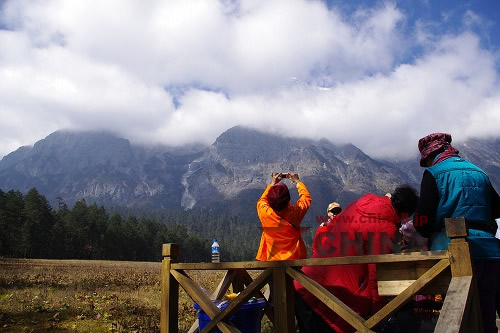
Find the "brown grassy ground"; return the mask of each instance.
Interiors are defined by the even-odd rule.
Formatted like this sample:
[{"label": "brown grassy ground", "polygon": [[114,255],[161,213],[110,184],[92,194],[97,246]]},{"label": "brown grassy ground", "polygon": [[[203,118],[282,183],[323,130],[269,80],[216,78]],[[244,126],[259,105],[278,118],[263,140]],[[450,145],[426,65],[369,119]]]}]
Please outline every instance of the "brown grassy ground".
[{"label": "brown grassy ground", "polygon": [[[159,332],[160,310],[160,275],[161,263],[104,261],[0,259],[0,332],[136,332]],[[180,287],[179,304],[179,330],[186,333],[196,318],[193,302]],[[189,275],[200,285],[207,290],[213,291],[223,276],[224,271],[188,271]],[[262,323],[262,332],[272,332],[272,327],[265,316]],[[251,275],[258,272],[249,271]]]},{"label": "brown grassy ground", "polygon": [[[0,332],[158,332],[160,317],[160,263],[103,261],[0,259]],[[192,301],[181,288],[179,299],[179,327],[182,332],[187,331],[196,317]],[[223,271],[190,271],[189,275],[203,287],[213,291],[223,275]]]}]

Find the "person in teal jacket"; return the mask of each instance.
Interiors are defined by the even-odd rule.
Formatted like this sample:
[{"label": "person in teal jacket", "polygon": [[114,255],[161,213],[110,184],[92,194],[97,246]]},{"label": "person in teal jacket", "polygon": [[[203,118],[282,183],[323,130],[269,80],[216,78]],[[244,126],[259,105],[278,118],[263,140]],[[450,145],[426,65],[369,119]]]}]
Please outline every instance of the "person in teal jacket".
[{"label": "person in teal jacket", "polygon": [[500,247],[499,240],[495,238],[497,225],[494,219],[500,217],[500,197],[493,187],[486,173],[475,165],[459,156],[458,151],[451,144],[451,135],[443,133],[433,133],[419,140],[418,147],[421,154],[420,166],[426,167],[421,184],[420,199],[414,218],[414,226],[420,235],[415,235],[414,240],[423,245],[427,238],[430,250],[447,249],[449,240],[446,236],[444,218],[465,217],[468,222],[469,233],[468,240],[470,246],[478,288],[483,320],[484,332],[497,332],[496,322],[495,293],[500,272]]}]

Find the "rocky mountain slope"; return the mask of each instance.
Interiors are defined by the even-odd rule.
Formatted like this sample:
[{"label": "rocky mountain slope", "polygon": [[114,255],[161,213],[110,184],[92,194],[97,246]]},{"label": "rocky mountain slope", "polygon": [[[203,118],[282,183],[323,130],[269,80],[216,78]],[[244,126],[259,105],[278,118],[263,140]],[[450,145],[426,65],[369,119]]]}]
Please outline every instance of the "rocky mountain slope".
[{"label": "rocky mountain slope", "polygon": [[[198,145],[172,148],[164,146],[146,147],[131,144],[128,140],[106,133],[57,131],[29,147],[22,147],[0,160],[0,190],[16,189],[25,192],[34,186],[54,204],[60,197],[69,205],[81,198],[107,206],[135,207],[149,210],[162,209],[208,209],[214,212],[256,218],[255,204],[269,180],[272,170],[298,172],[314,197],[309,219],[317,215],[324,215],[327,204],[334,200],[344,205],[367,192],[382,194],[392,190],[397,184],[410,183],[418,187],[423,170],[418,165],[418,154],[410,161],[382,161],[373,159],[353,145],[337,145],[325,140],[320,141],[276,136],[241,127],[234,127],[221,134],[210,147]],[[463,156],[476,163],[488,172],[496,189],[500,187],[500,139],[492,140],[471,140],[457,146]],[[292,200],[296,199],[296,191],[292,189]]]}]

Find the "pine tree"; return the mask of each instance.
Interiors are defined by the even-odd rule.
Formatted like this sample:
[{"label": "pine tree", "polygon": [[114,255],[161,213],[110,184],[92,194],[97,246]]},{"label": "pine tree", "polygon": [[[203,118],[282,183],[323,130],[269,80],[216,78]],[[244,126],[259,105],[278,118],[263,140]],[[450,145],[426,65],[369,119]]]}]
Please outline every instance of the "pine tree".
[{"label": "pine tree", "polygon": [[27,244],[25,256],[39,258],[46,258],[52,254],[50,246],[51,237],[50,237],[54,222],[54,218],[52,214],[52,209],[49,203],[44,196],[40,195],[34,187],[27,194],[24,199],[24,210],[25,222],[21,230],[22,238]]},{"label": "pine tree", "polygon": [[23,213],[24,205],[24,198],[21,192],[12,190],[10,190],[5,195],[5,203],[4,210],[2,214],[2,218],[5,229],[1,230],[5,233],[5,255],[16,257],[22,257],[25,252],[25,248],[29,245],[21,240],[21,230],[23,226],[25,218]]},{"label": "pine tree", "polygon": [[9,237],[11,237],[8,223],[7,222],[5,211],[6,203],[6,195],[0,188],[0,230],[3,230],[0,234],[0,256],[4,256],[9,253],[9,246],[8,241]]},{"label": "pine tree", "polygon": [[108,221],[107,228],[105,232],[104,243],[104,252],[107,259],[116,260],[123,260],[126,258],[122,255],[123,239],[124,239],[123,232],[123,219],[118,213],[114,213]]}]

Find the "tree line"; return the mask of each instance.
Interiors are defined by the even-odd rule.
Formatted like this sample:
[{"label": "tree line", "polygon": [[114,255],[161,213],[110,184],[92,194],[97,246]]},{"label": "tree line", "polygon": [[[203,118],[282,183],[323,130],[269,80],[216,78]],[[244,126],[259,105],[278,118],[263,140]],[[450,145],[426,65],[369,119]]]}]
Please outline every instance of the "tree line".
[{"label": "tree line", "polygon": [[210,249],[213,238],[217,238],[221,247],[221,260],[226,261],[242,261],[254,259],[260,237],[259,222],[242,220],[237,217],[213,214],[209,211],[166,211],[144,212],[138,217],[125,209],[107,209],[94,203],[89,205],[84,199],[77,201],[71,209],[59,197],[56,207],[52,207],[46,198],[34,188],[24,195],[20,191],[12,190],[5,192],[0,189],[0,257],[71,259],[126,260],[139,261],[161,261],[161,245],[165,243],[178,243],[180,247],[180,260],[187,262],[204,262],[210,260]]}]

